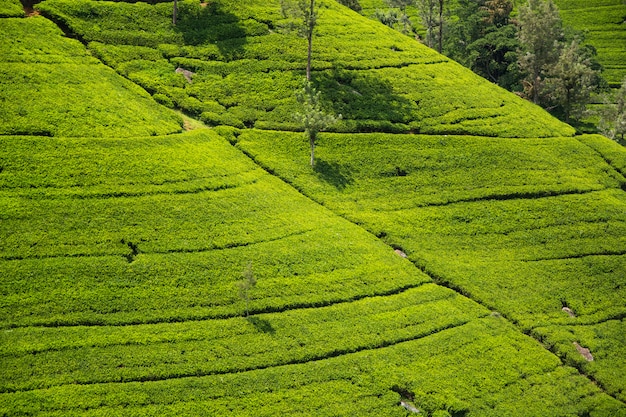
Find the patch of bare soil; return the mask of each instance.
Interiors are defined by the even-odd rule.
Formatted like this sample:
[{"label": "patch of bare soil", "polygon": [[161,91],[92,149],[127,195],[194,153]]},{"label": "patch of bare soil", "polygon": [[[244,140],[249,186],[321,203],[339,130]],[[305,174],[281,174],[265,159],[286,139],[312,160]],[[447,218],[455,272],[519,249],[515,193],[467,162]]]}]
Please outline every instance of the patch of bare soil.
[{"label": "patch of bare soil", "polygon": [[183,124],[183,128],[185,131],[189,131],[194,129],[194,128],[191,123],[187,120],[184,120]]},{"label": "patch of bare soil", "polygon": [[400,256],[404,258],[407,258],[406,252],[405,254],[402,250],[398,249],[395,249],[395,253]]},{"label": "patch of bare soil", "polygon": [[573,342],[574,345],[579,353],[588,361],[593,361],[594,359],[588,348],[585,348],[581,346],[576,342]]},{"label": "patch of bare soil", "polygon": [[563,307],[562,310],[563,311],[567,313],[570,317],[576,317],[575,313],[568,307]]},{"label": "patch of bare soil", "polygon": [[24,6],[24,11],[27,17],[37,16],[40,15],[40,12],[32,7],[30,6]]},{"label": "patch of bare soil", "polygon": [[187,81],[188,83],[192,83],[192,78],[194,74],[193,72],[185,69],[181,67],[177,67],[175,71],[176,73],[181,74],[182,74]]}]

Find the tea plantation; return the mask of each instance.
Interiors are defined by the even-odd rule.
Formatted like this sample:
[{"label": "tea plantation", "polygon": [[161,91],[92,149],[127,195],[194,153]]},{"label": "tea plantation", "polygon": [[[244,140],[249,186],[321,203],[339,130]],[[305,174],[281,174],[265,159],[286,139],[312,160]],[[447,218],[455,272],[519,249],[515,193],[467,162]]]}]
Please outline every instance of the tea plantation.
[{"label": "tea plantation", "polygon": [[[626,151],[600,135],[574,136],[574,130],[535,106],[492,85],[423,46],[333,2],[324,2],[314,51],[313,78],[327,109],[343,114],[342,122],[320,138],[316,168],[308,166],[308,144],[291,116],[299,107],[294,94],[304,75],[306,42],[289,30],[278,1],[179,1],[179,23],[171,25],[172,3],[132,3],[91,0],[47,0],[35,6],[43,16],[23,17],[14,0],[0,3],[0,186],[0,415],[7,416],[582,416],[626,416],[626,236]],[[247,270],[257,281],[244,295],[240,286]]]},{"label": "tea plantation", "polygon": [[626,4],[619,0],[596,0],[592,1],[568,0],[555,0],[555,4],[559,7],[562,18],[565,23],[584,33],[587,41],[596,48],[598,55],[598,60],[604,68],[603,76],[612,86],[619,87],[626,76]]},{"label": "tea plantation", "polygon": [[[596,49],[598,62],[603,66],[602,77],[613,87],[619,87],[626,76],[626,4],[621,0],[553,0],[565,25],[584,34],[585,42]],[[362,8],[361,14],[372,19],[376,19],[376,12],[389,10],[389,4],[384,0],[359,0],[359,4]],[[409,5],[406,10],[413,25],[423,38],[425,35],[418,8]],[[456,1],[445,1],[447,9],[453,9]],[[526,2],[512,1],[516,7]]]}]

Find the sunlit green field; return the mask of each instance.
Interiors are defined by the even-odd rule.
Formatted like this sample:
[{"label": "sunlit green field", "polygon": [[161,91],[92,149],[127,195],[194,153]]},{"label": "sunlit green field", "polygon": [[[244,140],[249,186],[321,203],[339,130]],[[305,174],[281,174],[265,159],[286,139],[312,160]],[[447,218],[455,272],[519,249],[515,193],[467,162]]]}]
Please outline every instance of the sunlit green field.
[{"label": "sunlit green field", "polygon": [[564,23],[584,33],[587,41],[596,48],[598,55],[598,60],[604,68],[603,76],[612,86],[619,87],[626,76],[626,24],[626,4],[619,0],[595,0],[590,2],[575,0],[555,0],[555,4],[560,8]]},{"label": "sunlit green field", "polygon": [[[308,144],[290,116],[298,109],[294,94],[304,76],[305,41],[285,31],[277,1],[216,2],[202,8],[196,1],[180,1],[180,26],[171,27],[171,4],[46,0],[37,7],[44,15],[64,24],[88,46],[68,38],[46,17],[0,18],[0,95],[4,100],[0,127],[0,415],[13,416],[224,416],[407,416],[407,404],[428,416],[626,416],[624,336],[626,257],[626,151],[601,136],[573,136],[574,130],[532,105],[493,86],[424,47],[331,2],[324,2],[314,62],[314,79],[328,108],[345,116],[334,132],[321,135],[315,169],[308,165]],[[247,267],[253,272],[257,284],[244,296],[238,286]],[[179,108],[208,125],[190,123],[168,107]],[[191,83],[174,70],[179,66],[194,72]],[[595,360],[587,361],[579,349],[588,349]]]}]

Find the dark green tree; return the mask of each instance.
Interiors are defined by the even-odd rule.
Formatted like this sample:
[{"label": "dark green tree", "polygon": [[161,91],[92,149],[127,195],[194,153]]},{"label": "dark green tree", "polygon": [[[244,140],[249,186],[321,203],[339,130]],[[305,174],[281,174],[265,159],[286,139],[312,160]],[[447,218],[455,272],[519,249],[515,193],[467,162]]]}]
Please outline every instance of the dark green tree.
[{"label": "dark green tree", "polygon": [[515,90],[520,78],[517,63],[517,52],[519,45],[517,38],[517,28],[509,18],[513,7],[511,0],[459,0],[456,13],[460,18],[449,25],[445,52],[449,56],[465,65],[481,76],[510,90]]},{"label": "dark green tree", "polygon": [[426,30],[425,44],[433,49],[436,42],[435,34],[435,30],[438,26],[437,11],[437,5],[439,0],[417,0],[417,6],[422,24]]},{"label": "dark green tree", "polygon": [[392,28],[399,26],[399,29],[402,33],[407,34],[414,32],[411,21],[408,15],[406,8],[415,4],[415,0],[385,0],[385,2],[390,9],[385,10],[377,9],[375,13],[376,18],[382,23]]},{"label": "dark green tree", "polygon": [[467,67],[471,69],[473,60],[468,49],[471,44],[482,37],[483,33],[483,22],[486,16],[485,11],[481,8],[485,0],[457,0],[457,4],[451,13],[458,18],[449,23],[445,45],[445,54]]},{"label": "dark green tree", "polygon": [[395,28],[396,24],[400,22],[400,16],[397,10],[393,9],[384,10],[378,9],[375,12],[375,16],[377,20],[378,20],[385,25],[391,28]]},{"label": "dark green tree", "polygon": [[560,43],[563,39],[564,35],[562,22],[557,8],[551,0],[528,0],[527,4],[519,7],[518,23],[519,27],[518,36],[521,47],[519,53],[519,65],[524,76],[523,80],[524,94],[535,103],[545,105],[545,97],[543,90],[547,71],[558,62],[560,51]]},{"label": "dark green tree", "polygon": [[467,47],[472,60],[472,69],[480,75],[501,86],[510,90],[516,90],[519,82],[518,60],[517,51],[520,45],[517,36],[517,28],[509,19],[514,6],[510,0],[487,0],[481,10],[483,18],[482,36]]},{"label": "dark green tree", "polygon": [[362,7],[359,2],[358,0],[338,0],[340,4],[341,4],[357,12],[361,12],[362,11]]},{"label": "dark green tree", "polygon": [[552,108],[563,118],[565,122],[570,123],[572,116],[577,119],[582,116],[586,106],[590,101],[592,93],[598,89],[600,82],[599,72],[592,68],[592,57],[590,51],[582,47],[580,39],[576,39],[564,45],[556,63],[546,71],[545,90]]},{"label": "dark green tree", "polygon": [[623,144],[626,133],[626,78],[624,78],[621,86],[616,92],[609,92],[604,94],[604,105],[600,111],[600,119],[598,127],[602,134],[614,140],[620,140]]}]

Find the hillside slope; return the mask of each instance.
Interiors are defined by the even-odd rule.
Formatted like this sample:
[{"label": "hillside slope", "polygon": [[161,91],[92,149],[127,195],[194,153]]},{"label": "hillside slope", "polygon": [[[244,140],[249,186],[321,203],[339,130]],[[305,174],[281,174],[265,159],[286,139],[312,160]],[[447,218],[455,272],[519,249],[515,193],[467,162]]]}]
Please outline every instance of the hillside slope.
[{"label": "hillside slope", "polygon": [[[625,415],[619,337],[623,337],[623,254],[623,215],[624,153],[597,136],[573,138],[569,127],[500,90],[490,90],[453,63],[440,62],[457,80],[429,73],[446,94],[430,99],[434,107],[404,116],[411,94],[425,101],[432,85],[406,84],[416,66],[392,66],[392,76],[371,68],[377,60],[372,54],[364,69],[348,69],[349,81],[319,66],[316,79],[360,88],[341,105],[353,114],[340,129],[443,132],[468,131],[496,137],[333,133],[323,136],[317,170],[308,169],[306,144],[298,133],[224,127],[177,133],[181,122],[132,85],[113,104],[130,112],[112,127],[106,117],[90,117],[93,135],[40,136],[36,130],[0,136],[0,221],[1,330],[0,412],[4,415],[407,415],[400,400],[418,407],[424,415]],[[253,68],[264,60],[202,60],[221,68],[223,85],[212,70],[198,68],[191,84],[174,71],[176,61],[202,50],[224,53],[249,44],[262,49],[265,39],[234,36],[257,27],[251,19],[244,24],[232,16],[275,16],[275,5],[243,0],[237,7],[225,2],[201,19],[222,20],[232,38],[217,39],[201,33],[167,32],[171,4],[157,5],[51,1],[40,5],[76,31],[84,21],[94,22],[116,42],[89,44],[99,56],[119,57],[117,70],[143,83],[163,104],[176,103],[208,120],[244,126],[293,128],[288,116],[295,103],[287,84],[264,84]],[[68,60],[87,55],[78,42],[63,37],[46,18],[0,19],[6,39],[41,39],[24,44],[19,55],[3,50],[1,61]],[[544,253],[583,261],[596,274],[589,286],[575,286],[563,296],[578,317],[572,321],[554,305],[554,286],[541,287],[545,266],[518,274],[517,262],[540,262]],[[152,10],[153,31],[137,31],[150,46],[118,45],[124,31],[132,35]],[[259,281],[246,300],[238,294],[238,281],[248,264]],[[370,119],[368,102],[356,100],[372,87],[371,98],[398,94]],[[585,365],[571,351],[570,330],[580,345],[591,347],[597,361]],[[241,116],[270,92],[276,109],[259,111],[254,121]],[[85,116],[69,110],[67,132],[79,132]],[[153,121],[133,116],[154,112],[169,132],[150,132]],[[409,43],[402,60],[434,59]],[[488,115],[495,103],[504,103],[502,116],[463,118],[465,112]],[[553,275],[563,290],[578,282],[558,269]],[[45,98],[63,97],[65,83],[51,83]],[[304,66],[294,55],[294,73],[282,70],[296,84]],[[383,30],[370,24],[350,26],[357,38],[370,30]],[[340,8],[329,8],[325,17],[354,16]],[[498,280],[499,272],[512,275],[510,287]],[[518,297],[534,302],[521,312]],[[110,85],[128,85],[113,73]],[[545,347],[523,332],[547,339]],[[284,119],[270,114],[283,105]],[[493,299],[494,285],[506,300]],[[404,248],[411,262],[392,249]],[[129,7],[143,8],[143,14],[129,13]],[[207,79],[224,88],[210,89]],[[238,93],[228,87],[243,82]],[[384,119],[392,109],[397,119]],[[343,88],[324,90],[330,96]]]},{"label": "hillside slope", "polygon": [[614,0],[575,1],[569,0],[555,0],[555,4],[559,7],[564,23],[584,33],[588,43],[595,47],[598,53],[598,60],[604,69],[603,76],[613,87],[619,87],[626,77],[626,5],[623,1]]},{"label": "hillside slope", "polygon": [[[47,0],[38,6],[42,12],[76,32],[102,60],[153,93],[212,124],[287,130],[297,129],[293,116],[298,109],[294,93],[303,82],[307,42],[286,28],[289,22],[282,17],[279,1],[272,1],[262,6],[250,1],[232,3],[215,1],[205,8],[192,0],[181,3],[181,22],[175,28],[171,24],[171,5],[167,3],[150,6],[144,3],[119,3],[92,1]],[[334,128],[340,132],[369,131],[410,132],[518,137],[573,136],[573,129],[550,116],[540,108],[497,87],[448,59],[404,36],[333,2],[328,2],[322,11],[314,48],[313,79],[329,109],[343,116],[343,121]],[[196,73],[191,84],[174,71],[179,67]],[[135,16],[131,25],[124,16]]]},{"label": "hillside slope", "polygon": [[[612,87],[619,87],[626,76],[626,8],[626,4],[621,0],[553,0],[559,9],[561,18],[566,25],[584,34],[586,42],[596,49],[598,62],[602,65],[603,69],[602,75]],[[388,6],[384,0],[359,0],[362,9],[361,14],[369,18],[376,19],[376,10],[387,10]],[[407,11],[414,26],[422,28],[419,12],[415,7],[409,7]],[[455,4],[448,1],[448,5]],[[513,3],[519,5],[518,1]]]},{"label": "hillside slope", "polygon": [[[23,26],[28,24],[21,19],[7,19],[3,21],[5,28],[0,34],[0,76],[3,82],[0,98],[3,104],[0,113],[0,134],[33,134],[49,136],[119,136],[152,135],[180,132],[182,121],[179,116],[156,104],[149,95],[132,83],[120,77],[113,71],[95,59],[78,43],[67,43],[59,36],[62,32],[57,28],[36,19],[27,25],[37,28],[30,31],[24,31]],[[15,32],[23,34],[17,38]]]}]

